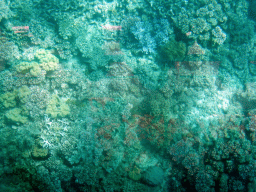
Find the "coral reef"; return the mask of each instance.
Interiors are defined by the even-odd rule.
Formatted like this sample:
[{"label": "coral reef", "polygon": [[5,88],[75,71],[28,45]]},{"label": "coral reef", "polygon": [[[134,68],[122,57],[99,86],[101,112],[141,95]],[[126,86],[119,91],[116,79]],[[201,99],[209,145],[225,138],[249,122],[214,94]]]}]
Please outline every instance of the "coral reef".
[{"label": "coral reef", "polygon": [[47,1],[35,0],[1,0],[0,5],[0,150],[0,191],[139,191],[254,191],[256,172],[256,74],[255,21],[254,0],[238,0],[234,2],[229,0],[172,1],[160,0],[108,0],[104,1],[62,0]]}]

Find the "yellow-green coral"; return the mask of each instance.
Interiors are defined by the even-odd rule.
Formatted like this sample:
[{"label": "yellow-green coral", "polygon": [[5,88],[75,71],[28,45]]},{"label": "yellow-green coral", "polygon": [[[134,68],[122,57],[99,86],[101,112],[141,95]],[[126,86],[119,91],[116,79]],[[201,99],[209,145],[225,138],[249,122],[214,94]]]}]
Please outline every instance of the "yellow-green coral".
[{"label": "yellow-green coral", "polygon": [[48,158],[49,156],[49,150],[45,148],[41,148],[38,146],[34,146],[32,152],[31,150],[31,155],[33,159],[39,160],[43,160]]},{"label": "yellow-green coral", "polygon": [[38,65],[34,65],[33,68],[30,69],[30,74],[35,77],[36,77],[41,74],[41,69],[39,65],[37,64]]},{"label": "yellow-green coral", "polygon": [[39,61],[40,65],[40,67],[46,71],[52,71],[57,69],[58,67],[59,59],[50,53],[52,52],[48,51],[50,50],[40,49],[36,51],[35,56]]},{"label": "yellow-green coral", "polygon": [[60,99],[56,94],[54,95],[53,95],[51,100],[49,102],[47,106],[46,113],[51,115],[54,118],[58,117],[56,116],[63,117],[69,115],[70,111],[70,108],[69,107],[63,99]]},{"label": "yellow-green coral", "polygon": [[23,86],[18,89],[18,93],[17,94],[19,99],[21,103],[25,103],[27,100],[27,96],[31,93],[28,87],[27,86]]},{"label": "yellow-green coral", "polygon": [[29,71],[32,67],[33,69],[33,64],[35,63],[32,62],[22,62],[16,66],[16,68],[17,72],[24,73],[30,72]]},{"label": "yellow-green coral", "polygon": [[54,62],[45,62],[40,64],[41,68],[45,70],[46,71],[52,71],[57,69],[58,65],[58,63]]},{"label": "yellow-green coral", "polygon": [[53,55],[51,53],[49,50],[42,49],[38,49],[35,54],[35,58],[37,58],[33,61],[29,62],[24,61],[20,63],[16,66],[16,71],[24,74],[29,73],[33,76],[36,77],[40,75],[42,70],[48,71],[52,71],[57,69],[58,67],[59,59]]},{"label": "yellow-green coral", "polygon": [[18,108],[14,108],[12,109],[11,109],[8,111],[7,112],[5,115],[7,119],[8,120],[15,123],[26,123],[28,119],[26,116],[23,116],[22,111],[22,109]]},{"label": "yellow-green coral", "polygon": [[16,106],[16,93],[14,92],[7,92],[3,94],[0,96],[0,101],[3,105],[5,108],[14,107]]},{"label": "yellow-green coral", "polygon": [[41,73],[41,70],[38,63],[36,62],[22,62],[16,66],[16,71],[20,73],[27,74],[25,73],[30,73],[31,75],[36,77],[37,76]]},{"label": "yellow-green coral", "polygon": [[27,100],[27,96],[31,93],[28,87],[26,86],[21,86],[17,91],[17,89],[11,92],[7,92],[1,95],[0,96],[0,101],[5,108],[15,107],[17,104],[17,102],[25,103]]}]

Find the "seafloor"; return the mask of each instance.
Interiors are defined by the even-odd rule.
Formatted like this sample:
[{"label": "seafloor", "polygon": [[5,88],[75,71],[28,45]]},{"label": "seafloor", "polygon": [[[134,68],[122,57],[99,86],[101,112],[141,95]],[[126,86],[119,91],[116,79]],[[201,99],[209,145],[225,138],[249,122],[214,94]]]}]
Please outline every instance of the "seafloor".
[{"label": "seafloor", "polygon": [[256,192],[256,35],[255,31],[256,13],[256,1],[251,0],[84,0],[0,0],[0,192],[163,192],[236,192]]}]

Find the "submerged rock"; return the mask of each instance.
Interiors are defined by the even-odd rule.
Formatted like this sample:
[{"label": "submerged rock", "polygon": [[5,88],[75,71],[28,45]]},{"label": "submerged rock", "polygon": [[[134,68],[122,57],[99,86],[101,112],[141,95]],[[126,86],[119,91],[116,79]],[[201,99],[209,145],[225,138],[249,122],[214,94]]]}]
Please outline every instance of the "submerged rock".
[{"label": "submerged rock", "polygon": [[162,168],[155,166],[151,167],[150,166],[144,174],[143,177],[144,183],[145,181],[148,185],[153,186],[157,186],[161,184],[163,182],[164,178],[164,170],[163,172]]}]

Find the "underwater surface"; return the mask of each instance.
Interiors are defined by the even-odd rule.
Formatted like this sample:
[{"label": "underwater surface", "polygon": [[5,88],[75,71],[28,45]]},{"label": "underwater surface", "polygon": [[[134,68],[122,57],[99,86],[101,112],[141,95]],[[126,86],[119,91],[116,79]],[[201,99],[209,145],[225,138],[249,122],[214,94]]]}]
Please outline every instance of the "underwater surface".
[{"label": "underwater surface", "polygon": [[251,0],[86,0],[0,0],[0,191],[7,192],[170,192],[256,192],[256,34],[255,30],[256,14],[256,1]]}]

